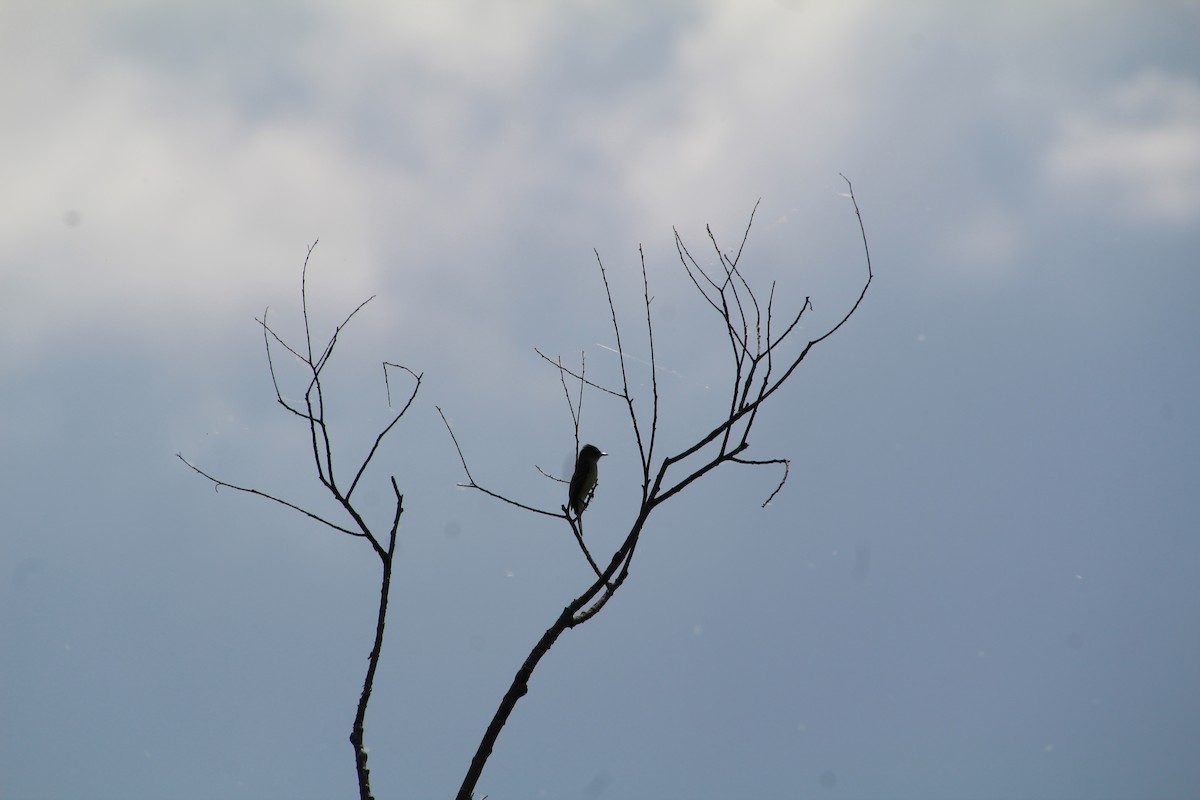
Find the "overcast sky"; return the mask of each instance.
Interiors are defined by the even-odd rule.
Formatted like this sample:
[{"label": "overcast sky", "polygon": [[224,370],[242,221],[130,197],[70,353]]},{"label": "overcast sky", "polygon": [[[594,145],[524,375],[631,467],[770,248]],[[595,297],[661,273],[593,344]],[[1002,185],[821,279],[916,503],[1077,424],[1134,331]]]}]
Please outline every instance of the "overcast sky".
[{"label": "overcast sky", "polygon": [[[480,483],[536,506],[558,507],[565,491],[534,468],[566,476],[575,446],[558,376],[533,350],[587,361],[589,376],[616,380],[615,346],[593,247],[610,271],[636,395],[647,397],[646,342],[638,337],[641,244],[654,300],[665,452],[681,449],[714,424],[730,378],[717,318],[689,284],[675,255],[672,227],[711,265],[704,225],[732,249],[761,197],[742,266],[785,317],[813,298],[802,336],[815,339],[847,310],[866,275],[858,228],[839,172],[854,180],[877,277],[855,318],[817,349],[759,417],[749,456],[792,459],[790,480],[765,510],[777,470],[723,468],[653,516],[626,586],[595,620],[566,634],[536,672],[478,786],[490,798],[1182,799],[1200,792],[1200,426],[1197,422],[1200,268],[1200,5],[1195,2],[335,2],[5,2],[0,5],[0,445],[0,798],[327,798],[356,796],[349,730],[373,631],[378,562],[365,544],[245,494],[217,492],[174,458],[178,451],[214,474],[329,511],[306,457],[305,428],[276,405],[255,319],[267,307],[282,336],[299,335],[299,273],[308,245],[312,326],[323,335],[365,297],[376,296],[343,335],[329,385],[338,446],[348,465],[389,417],[379,362],[403,363],[426,376],[419,397],[360,490],[366,513],[386,525],[392,474],[407,495],[388,638],[366,729],[377,797],[450,797],[523,655],[590,576],[565,526],[454,487],[464,475],[434,405],[446,411]],[[581,435],[608,451],[587,531],[598,554],[618,544],[637,511],[637,452],[623,407],[596,393],[586,398]],[[284,391],[303,392],[289,368]]]}]

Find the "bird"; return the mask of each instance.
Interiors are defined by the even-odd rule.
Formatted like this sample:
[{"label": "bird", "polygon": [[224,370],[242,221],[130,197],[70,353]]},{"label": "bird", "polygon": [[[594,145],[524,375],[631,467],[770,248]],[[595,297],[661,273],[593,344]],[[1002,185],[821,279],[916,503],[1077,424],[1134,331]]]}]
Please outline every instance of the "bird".
[{"label": "bird", "polygon": [[582,447],[578,455],[575,468],[569,486],[569,505],[578,520],[587,504],[589,497],[596,485],[598,476],[598,460],[607,454],[592,444],[587,444]]}]

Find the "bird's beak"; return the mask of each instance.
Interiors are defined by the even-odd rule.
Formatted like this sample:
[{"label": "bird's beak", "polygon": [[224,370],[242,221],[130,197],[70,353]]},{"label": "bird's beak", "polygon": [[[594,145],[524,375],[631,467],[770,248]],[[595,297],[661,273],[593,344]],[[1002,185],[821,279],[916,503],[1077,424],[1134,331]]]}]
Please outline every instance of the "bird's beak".
[{"label": "bird's beak", "polygon": [[608,455],[608,453],[606,452],[601,451],[599,455],[602,457]]}]

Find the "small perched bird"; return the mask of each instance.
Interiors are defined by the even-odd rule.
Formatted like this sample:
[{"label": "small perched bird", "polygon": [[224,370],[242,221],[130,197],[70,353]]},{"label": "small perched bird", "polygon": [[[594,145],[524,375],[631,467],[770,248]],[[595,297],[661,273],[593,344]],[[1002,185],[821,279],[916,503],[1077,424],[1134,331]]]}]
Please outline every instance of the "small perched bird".
[{"label": "small perched bird", "polygon": [[591,444],[586,444],[579,452],[569,487],[569,507],[575,514],[578,519],[587,505],[588,497],[596,485],[598,476],[598,460],[607,454]]}]

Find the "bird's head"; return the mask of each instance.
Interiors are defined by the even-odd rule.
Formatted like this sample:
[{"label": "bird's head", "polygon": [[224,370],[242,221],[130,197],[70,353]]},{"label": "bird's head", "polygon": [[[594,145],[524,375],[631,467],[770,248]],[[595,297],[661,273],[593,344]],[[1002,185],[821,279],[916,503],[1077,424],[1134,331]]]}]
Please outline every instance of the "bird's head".
[{"label": "bird's head", "polygon": [[596,461],[608,454],[591,444],[586,444],[580,451],[579,458],[585,460]]}]

